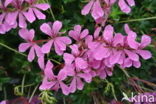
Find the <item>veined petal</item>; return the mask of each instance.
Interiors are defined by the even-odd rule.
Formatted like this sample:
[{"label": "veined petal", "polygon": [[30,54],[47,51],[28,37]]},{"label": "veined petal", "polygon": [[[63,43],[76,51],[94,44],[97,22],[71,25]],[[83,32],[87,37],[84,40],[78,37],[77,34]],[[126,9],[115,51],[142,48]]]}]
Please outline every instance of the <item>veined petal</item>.
[{"label": "veined petal", "polygon": [[33,10],[35,14],[38,19],[46,19],[46,14],[45,16],[42,12],[35,8],[33,8]]},{"label": "veined petal", "polygon": [[49,53],[53,44],[53,40],[48,41],[46,44],[43,45],[41,49],[43,53]]},{"label": "veined petal", "polygon": [[55,42],[54,43],[55,52],[59,55],[62,55],[64,51],[60,49],[59,45]]},{"label": "veined petal", "polygon": [[131,6],[135,6],[135,1],[133,0],[127,0],[127,3]]},{"label": "veined petal", "polygon": [[140,61],[133,61],[133,66],[136,68],[140,68],[141,66],[141,65]]},{"label": "veined petal", "polygon": [[67,85],[62,82],[60,82],[60,86],[62,90],[63,94],[68,95],[69,93],[69,89]]},{"label": "veined petal", "polygon": [[111,54],[109,49],[107,48],[105,48],[101,46],[95,50],[94,54],[93,54],[95,59],[98,60],[103,60],[101,59],[106,58],[110,56],[110,54]]},{"label": "veined petal", "polygon": [[59,40],[63,42],[63,43],[67,45],[72,43],[71,39],[69,37],[65,36],[61,36],[60,38],[59,36]]},{"label": "veined petal", "polygon": [[43,71],[45,67],[44,56],[44,54],[43,56],[40,56],[37,61],[39,66]]},{"label": "veined petal", "polygon": [[70,64],[74,61],[75,57],[71,54],[67,53],[64,53],[63,58],[64,59],[66,64]]},{"label": "veined petal", "polygon": [[52,88],[56,83],[56,81],[54,81],[48,82],[48,81],[47,77],[44,77],[44,78],[41,85],[40,85],[39,89],[42,90],[48,90]]},{"label": "veined petal", "polygon": [[88,29],[85,29],[85,31],[84,29],[80,35],[80,39],[82,39],[86,37],[89,33]]},{"label": "veined petal", "polygon": [[84,86],[84,84],[80,78],[76,78],[77,84],[77,89],[82,90]]},{"label": "veined petal", "polygon": [[144,48],[150,44],[151,44],[151,37],[146,35],[143,35],[141,39],[141,43],[140,47],[143,48]]},{"label": "veined petal", "polygon": [[146,60],[151,58],[152,56],[151,52],[146,50],[137,50],[136,52],[144,59]]},{"label": "veined petal", "polygon": [[28,55],[28,61],[31,62],[34,60],[35,56],[34,47],[31,47]]},{"label": "veined petal", "polygon": [[105,28],[104,33],[103,31],[103,36],[104,40],[105,40],[110,43],[113,39],[113,35],[114,29],[111,25],[107,25]]},{"label": "veined petal", "polygon": [[73,93],[76,91],[76,78],[74,76],[73,79],[70,85],[69,90],[72,94]]},{"label": "veined petal", "polygon": [[87,61],[86,61],[83,59],[78,57],[78,58],[75,59],[75,63],[77,68],[82,69],[84,69],[88,67],[88,65]]},{"label": "veined petal", "polygon": [[49,24],[45,23],[40,26],[40,30],[44,33],[50,36],[51,38],[52,35],[51,34],[52,30]]},{"label": "veined petal", "polygon": [[91,14],[94,19],[95,20],[96,20],[104,16],[104,12],[102,8],[101,7],[99,0],[96,0],[93,5],[92,12]]},{"label": "veined petal", "polygon": [[66,79],[67,78],[67,74],[66,70],[61,69],[59,72],[58,76],[57,77],[59,81],[62,81]]},{"label": "veined petal", "polygon": [[62,22],[58,21],[56,21],[53,23],[52,30],[55,35],[57,35],[58,34],[62,27]]},{"label": "veined petal", "polygon": [[78,45],[74,44],[70,46],[70,47],[72,51],[71,53],[75,55],[77,55],[81,52],[79,52],[79,48]]},{"label": "veined petal", "polygon": [[52,65],[51,61],[48,60],[48,61],[45,67],[44,72],[45,76],[50,79],[54,79],[55,77],[53,73],[53,69],[52,71],[53,67],[53,63]]},{"label": "veined petal", "polygon": [[134,52],[132,52],[128,50],[124,50],[125,52],[131,60],[135,61],[139,61],[139,56]]},{"label": "veined petal", "polygon": [[101,29],[101,27],[100,27],[96,28],[96,29],[94,33],[94,37],[95,39],[99,37]]},{"label": "veined petal", "polygon": [[32,45],[30,43],[21,43],[19,46],[19,50],[20,52],[24,52]]},{"label": "veined petal", "polygon": [[77,75],[82,78],[88,83],[90,83],[92,80],[92,76],[88,73],[81,73]]},{"label": "veined petal", "polygon": [[16,22],[17,17],[19,12],[17,11],[13,12],[11,12],[7,14],[5,21],[10,25],[14,25]]},{"label": "veined petal", "polygon": [[43,54],[41,50],[41,46],[40,48],[36,43],[34,46],[36,54],[38,57],[43,56]]},{"label": "veined petal", "polygon": [[116,33],[113,39],[113,46],[121,45],[122,47],[124,44],[124,36],[120,33]]},{"label": "veined petal", "polygon": [[83,15],[87,15],[90,11],[93,5],[94,1],[95,0],[91,0],[87,5],[85,5],[81,11],[82,16]]},{"label": "veined petal", "polygon": [[28,12],[25,12],[23,13],[27,20],[31,23],[35,21],[36,19],[36,18],[33,12],[32,8],[29,8]]},{"label": "veined petal", "polygon": [[27,26],[25,18],[23,15],[24,14],[19,13],[19,27],[24,28],[28,27]]},{"label": "veined petal", "polygon": [[128,14],[129,13],[131,12],[131,9],[125,1],[126,0],[119,0],[118,4],[121,10],[122,11]]},{"label": "veined petal", "polygon": [[42,3],[43,4],[36,4],[33,6],[44,11],[48,9],[49,7],[50,9],[50,5],[45,3],[46,4]]}]

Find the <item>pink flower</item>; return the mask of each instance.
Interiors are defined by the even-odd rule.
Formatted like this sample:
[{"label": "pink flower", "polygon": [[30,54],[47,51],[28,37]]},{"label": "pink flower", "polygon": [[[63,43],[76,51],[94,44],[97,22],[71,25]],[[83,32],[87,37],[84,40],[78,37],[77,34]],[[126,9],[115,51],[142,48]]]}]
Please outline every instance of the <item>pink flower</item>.
[{"label": "pink flower", "polygon": [[92,81],[92,77],[90,73],[85,72],[78,70],[77,71],[74,64],[69,64],[71,65],[66,65],[64,68],[64,70],[66,70],[68,76],[72,77],[72,80],[69,87],[69,91],[72,93],[74,93],[78,88],[78,90],[82,90],[84,86],[84,81],[88,83],[90,83]]},{"label": "pink flower", "polygon": [[40,90],[47,90],[52,89],[58,91],[59,88],[61,88],[63,93],[66,95],[68,95],[69,94],[68,87],[66,84],[64,84],[63,80],[65,80],[67,76],[67,75],[66,71],[62,69],[62,70],[59,71],[58,75],[54,75],[52,68],[53,70],[53,64],[49,61],[48,61],[45,67],[44,72],[45,75],[42,83],[40,87]]},{"label": "pink flower", "polygon": [[84,52],[83,51],[79,51],[79,47],[75,44],[73,45],[70,46],[70,47],[72,51],[71,54],[67,53],[64,53],[63,57],[65,61],[65,64],[74,64],[77,70],[80,70],[85,69],[89,66],[88,65],[87,61],[83,58],[83,54]]},{"label": "pink flower", "polygon": [[96,20],[97,20],[103,17],[104,16],[104,12],[102,8],[99,0],[90,0],[90,2],[86,5],[84,7],[81,12],[82,15],[86,15],[90,13],[88,12],[91,12],[91,14],[95,21]]},{"label": "pink flower", "polygon": [[42,19],[46,19],[46,15],[44,15],[41,11],[41,10],[44,11],[48,9],[49,7],[50,9],[50,5],[45,3],[37,4],[37,0],[26,0],[29,4],[30,6],[27,13],[26,11],[24,14],[24,15],[29,22],[31,23],[35,21],[37,19],[35,18]]},{"label": "pink flower", "polygon": [[38,57],[39,57],[43,55],[41,52],[41,48],[33,41],[35,32],[33,29],[29,30],[25,29],[21,29],[19,32],[20,37],[24,39],[26,42],[27,43],[21,43],[19,46],[19,51],[21,52],[25,52],[29,47],[30,49],[28,56],[28,60],[31,62],[35,57],[35,52]]},{"label": "pink flower", "polygon": [[[89,33],[88,29],[85,29],[82,31],[82,27],[79,25],[74,26],[74,30],[71,30],[69,31],[69,36],[71,37],[78,42],[87,37]],[[81,32],[82,31],[82,32]]]},{"label": "pink flower", "polygon": [[42,24],[40,28],[42,32],[43,32],[50,37],[49,41],[42,46],[42,52],[45,53],[49,53],[51,49],[51,48],[54,44],[55,51],[58,55],[62,55],[63,53],[66,49],[66,45],[71,44],[71,41],[69,37],[65,36],[57,36],[62,33],[60,32],[59,32],[62,27],[62,23],[59,21],[55,21],[52,25],[47,23]]},{"label": "pink flower", "polygon": [[17,24],[10,25],[6,22],[5,18],[8,14],[9,13],[5,11],[7,11],[7,6],[13,1],[11,0],[6,0],[4,1],[0,1],[0,8],[2,11],[2,13],[0,15],[0,34],[4,34],[9,31],[13,28],[16,28],[17,26]]},{"label": "pink flower", "polygon": [[[91,13],[92,16],[97,23],[101,23],[101,22],[105,21],[105,18],[106,20],[108,16],[111,9],[111,6],[117,1],[115,0],[90,0],[88,4],[84,6],[82,10],[81,9],[81,13],[82,15],[86,15],[90,13]],[[105,6],[106,5],[103,6],[100,4],[104,3],[107,5]]]},{"label": "pink flower", "polygon": [[133,0],[119,0],[118,4],[121,10],[122,11],[126,13],[130,13],[131,12],[131,8],[129,7],[135,6],[135,1]]},{"label": "pink flower", "polygon": [[[29,1],[29,2],[27,1],[29,4],[29,7],[22,6],[24,5],[28,5],[25,1],[24,3],[24,0],[6,0],[4,3],[3,7],[2,5],[1,7],[3,11],[0,17],[0,21],[3,23],[4,22],[12,26],[12,25],[19,24],[17,25],[21,28],[26,28],[27,26],[26,20],[30,22],[31,23],[36,20],[36,16],[39,19],[45,19],[45,15],[39,11],[42,10],[46,10],[51,7],[47,4],[36,4],[36,2],[31,3],[30,0]],[[6,7],[9,5],[11,5],[13,7],[13,11],[11,11]],[[28,7],[28,12],[27,10]]]}]

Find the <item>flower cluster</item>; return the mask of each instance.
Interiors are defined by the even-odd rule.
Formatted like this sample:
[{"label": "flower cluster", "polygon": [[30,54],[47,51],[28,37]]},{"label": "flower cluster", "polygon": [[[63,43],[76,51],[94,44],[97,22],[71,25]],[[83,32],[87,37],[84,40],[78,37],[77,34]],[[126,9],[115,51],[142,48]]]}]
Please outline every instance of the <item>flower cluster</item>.
[{"label": "flower cluster", "polygon": [[[85,83],[90,83],[94,77],[99,77],[104,80],[107,76],[111,76],[115,65],[119,65],[121,68],[125,68],[134,66],[134,67],[138,68],[142,65],[139,60],[139,56],[146,60],[147,59],[151,58],[151,53],[143,49],[151,43],[151,39],[148,35],[143,35],[140,43],[135,40],[137,36],[135,32],[131,30],[127,24],[124,26],[127,36],[120,33],[116,33],[111,25],[107,25],[103,30],[102,27],[97,27],[93,35],[90,35],[88,29],[84,29],[79,25],[74,26],[74,29],[69,31],[67,36],[60,36],[65,33],[59,31],[62,29],[62,22],[58,21],[53,22],[55,23],[45,23],[40,26],[40,30],[48,36],[49,38],[43,41],[37,40],[33,40],[35,32],[33,29],[29,30],[25,29],[21,29],[19,32],[20,37],[21,37],[27,42],[19,44],[19,52],[25,52],[30,47],[30,51],[28,55],[28,60],[31,61],[35,58],[35,52],[38,58],[38,63],[41,68],[44,72],[44,78],[41,86],[40,87],[41,90],[45,90],[52,89],[58,91],[60,87],[65,95],[67,95],[70,93],[74,93],[77,89],[82,90]],[[57,55],[63,56],[64,63],[55,67],[53,63],[48,59],[46,65],[45,63],[46,59],[44,59],[45,54],[50,54],[53,46]],[[39,46],[38,43],[39,42],[45,43],[41,46]],[[71,51],[66,51],[67,45]],[[72,39],[74,43],[72,45]],[[57,67],[60,67],[58,71]]]},{"label": "flower cluster", "polygon": [[36,18],[40,19],[44,19],[47,17],[40,11],[42,10],[44,11],[48,9],[49,8],[50,8],[49,4],[39,4],[38,5],[37,0],[1,0],[0,3],[0,11],[1,9],[0,18],[0,33],[3,34],[4,34],[13,28],[16,28],[18,26],[21,28],[26,28],[27,26],[26,20],[27,21],[30,23],[34,22],[36,19]]}]

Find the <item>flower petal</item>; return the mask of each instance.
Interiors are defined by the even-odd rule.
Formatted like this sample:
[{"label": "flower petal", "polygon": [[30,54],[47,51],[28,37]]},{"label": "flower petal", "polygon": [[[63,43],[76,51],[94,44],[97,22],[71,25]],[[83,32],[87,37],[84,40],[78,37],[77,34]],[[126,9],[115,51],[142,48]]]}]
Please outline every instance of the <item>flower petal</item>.
[{"label": "flower petal", "polygon": [[66,64],[70,64],[74,61],[75,57],[71,54],[67,53],[64,53],[63,58],[64,59]]},{"label": "flower petal", "polygon": [[35,56],[34,47],[31,47],[31,48],[28,55],[28,61],[31,62],[34,60]]},{"label": "flower petal", "polygon": [[53,40],[48,41],[46,44],[43,45],[41,49],[43,53],[49,53],[51,49],[53,42]]},{"label": "flower petal", "polygon": [[28,27],[27,26],[26,21],[23,15],[24,14],[19,13],[19,27],[24,28]]},{"label": "flower petal", "polygon": [[82,39],[86,37],[89,33],[88,29],[85,29],[85,31],[84,29],[80,35],[80,39]]},{"label": "flower petal", "polygon": [[66,79],[67,78],[67,74],[66,70],[61,69],[59,72],[58,76],[57,76],[59,81],[62,81]]},{"label": "flower petal", "polygon": [[36,18],[33,12],[32,8],[29,8],[28,12],[25,12],[23,13],[27,20],[31,23],[35,21],[36,19]]},{"label": "flower petal", "polygon": [[137,50],[136,52],[144,59],[146,60],[151,58],[152,56],[151,52],[146,50]]},{"label": "flower petal", "polygon": [[127,14],[131,12],[131,8],[129,7],[125,1],[126,0],[119,0],[118,4],[122,12],[123,10],[124,13],[128,13]]},{"label": "flower petal", "polygon": [[76,78],[77,84],[77,89],[82,90],[84,86],[84,84],[80,78]]},{"label": "flower petal", "polygon": [[104,40],[105,40],[110,43],[112,41],[113,37],[114,28],[110,25],[107,25],[105,28],[104,33],[103,31],[103,36]]},{"label": "flower petal", "polygon": [[129,5],[131,6],[135,6],[135,1],[133,0],[126,0]]},{"label": "flower petal", "polygon": [[87,15],[90,11],[93,5],[94,1],[95,0],[91,0],[87,5],[85,5],[81,11],[82,16],[83,15]]},{"label": "flower petal", "polygon": [[24,52],[32,45],[29,43],[21,43],[19,46],[19,52]]},{"label": "flower petal", "polygon": [[75,76],[70,84],[69,90],[72,94],[73,93],[76,91],[76,79]]},{"label": "flower petal", "polygon": [[96,28],[96,29],[94,33],[94,37],[95,39],[99,37],[101,29],[103,28],[100,27]]},{"label": "flower petal", "polygon": [[35,8],[33,8],[33,10],[35,14],[38,19],[46,19],[46,14],[45,16],[42,12]]},{"label": "flower petal", "polygon": [[57,35],[62,27],[62,22],[58,21],[56,21],[53,23],[52,30],[55,35]]},{"label": "flower petal", "polygon": [[36,4],[33,6],[44,11],[48,9],[49,7],[50,9],[50,5],[45,3],[46,4],[42,3],[43,4]]},{"label": "flower petal", "polygon": [[125,52],[131,60],[135,61],[139,61],[139,56],[134,52],[128,50],[124,50]]},{"label": "flower petal", "polygon": [[141,48],[144,48],[150,44],[151,44],[151,37],[146,35],[143,35],[141,39]]},{"label": "flower petal", "polygon": [[60,82],[60,86],[62,90],[63,94],[68,95],[69,93],[69,89],[67,85],[62,82]]},{"label": "flower petal", "polygon": [[78,57],[78,58],[75,59],[75,63],[77,68],[84,69],[88,67],[88,65],[87,61],[86,61],[83,59]]},{"label": "flower petal", "polygon": [[93,5],[92,12],[91,14],[94,19],[95,20],[96,20],[104,16],[104,12],[102,8],[101,7],[99,0],[96,0]]},{"label": "flower petal", "polygon": [[51,61],[48,60],[48,61],[45,67],[44,72],[45,76],[50,79],[54,79],[55,75],[54,77],[53,71],[52,68],[53,70],[53,63],[52,65]]},{"label": "flower petal", "polygon": [[6,17],[5,21],[10,25],[14,25],[16,22],[17,17],[19,12],[17,11],[13,12],[9,12]]},{"label": "flower petal", "polygon": [[50,36],[51,38],[52,35],[51,34],[52,30],[50,26],[48,25],[50,24],[45,23],[40,26],[40,30],[44,33]]}]

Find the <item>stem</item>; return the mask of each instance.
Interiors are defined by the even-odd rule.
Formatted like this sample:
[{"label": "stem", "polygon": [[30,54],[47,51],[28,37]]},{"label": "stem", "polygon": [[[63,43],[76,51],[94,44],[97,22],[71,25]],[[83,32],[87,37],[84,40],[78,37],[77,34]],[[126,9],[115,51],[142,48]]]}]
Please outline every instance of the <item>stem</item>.
[{"label": "stem", "polygon": [[19,52],[16,50],[8,46],[3,43],[0,43],[0,46],[7,48],[7,49],[19,54],[26,57],[27,55],[24,54]]},{"label": "stem", "polygon": [[66,104],[66,101],[64,96],[63,99],[63,104]]},{"label": "stem", "polygon": [[130,76],[126,70],[121,68],[120,68],[124,73],[126,76],[126,77],[130,78]]},{"label": "stem", "polygon": [[37,90],[37,89],[39,85],[40,84],[38,84],[33,91],[29,100],[29,104],[31,102],[34,95]]},{"label": "stem", "polygon": [[126,20],[124,21],[120,21],[117,23],[122,23],[133,22],[140,21],[151,20],[156,19],[156,16],[152,17],[150,17],[137,19]]},{"label": "stem", "polygon": [[52,61],[60,65],[61,63],[58,61],[53,59],[49,59]]},{"label": "stem", "polygon": [[[56,19],[52,10],[51,7],[49,9],[53,19],[55,22]],[[50,4],[49,1],[50,0],[46,0],[46,2]]]},{"label": "stem", "polygon": [[[9,50],[21,55],[27,57],[27,55],[19,52],[16,50],[2,43],[0,43],[0,46],[2,46],[8,49]],[[61,63],[54,59],[49,59],[58,64],[62,64]]]},{"label": "stem", "polygon": [[8,99],[7,98],[7,94],[5,86],[3,90],[4,90],[4,100]]},{"label": "stem", "polygon": [[112,93],[114,97],[114,98],[117,102],[118,100],[115,93],[114,87],[115,86],[111,83],[106,79],[105,78],[106,83],[111,86]]},{"label": "stem", "polygon": [[23,95],[24,91],[24,87],[25,79],[26,75],[24,74],[22,82],[21,92]]}]

